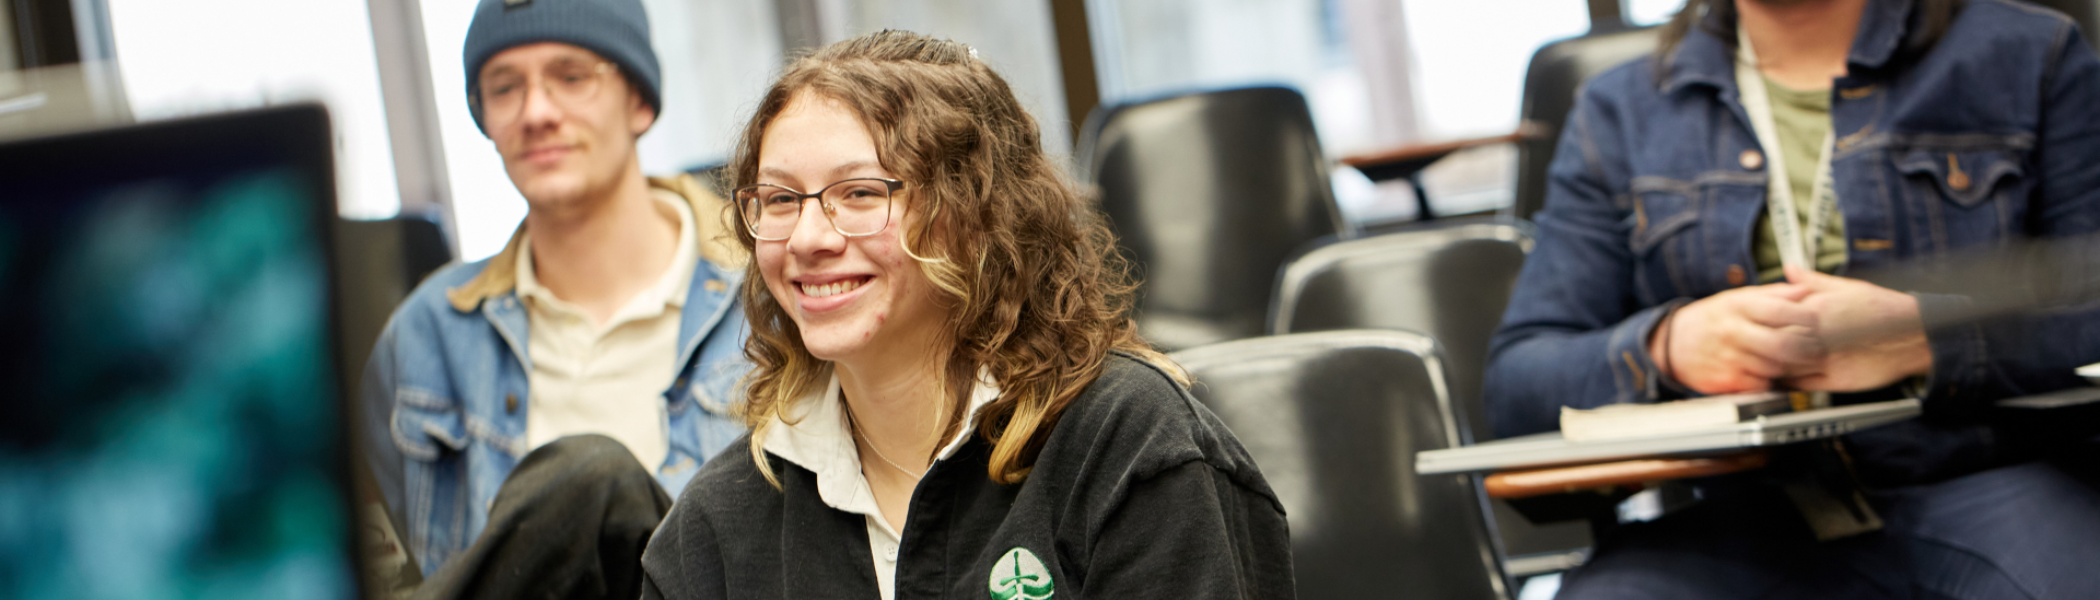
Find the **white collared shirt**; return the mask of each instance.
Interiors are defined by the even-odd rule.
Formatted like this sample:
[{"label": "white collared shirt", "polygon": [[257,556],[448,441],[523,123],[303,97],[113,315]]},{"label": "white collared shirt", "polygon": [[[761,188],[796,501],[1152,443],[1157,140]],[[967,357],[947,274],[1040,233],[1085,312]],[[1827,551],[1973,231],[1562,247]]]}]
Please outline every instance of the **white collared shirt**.
[{"label": "white collared shirt", "polygon": [[[895,572],[901,536],[883,517],[864,474],[855,442],[843,408],[840,382],[835,372],[821,394],[812,394],[801,399],[789,410],[798,411],[790,420],[776,420],[764,441],[764,450],[815,473],[819,498],[831,508],[863,516],[882,600],[894,599]],[[950,457],[973,433],[975,416],[978,410],[998,397],[999,391],[988,370],[980,369],[979,378],[970,393],[967,415],[957,435],[936,454],[935,463]]]},{"label": "white collared shirt", "polygon": [[600,327],[584,311],[560,299],[536,280],[529,230],[519,249],[516,271],[516,293],[526,307],[529,321],[529,393],[526,438],[531,449],[568,435],[599,433],[623,443],[652,475],[660,471],[669,449],[664,396],[676,375],[677,339],[686,297],[699,254],[693,211],[684,199],[666,190],[652,190],[652,198],[678,218],[679,231],[673,259],[656,284],[639,292]]}]

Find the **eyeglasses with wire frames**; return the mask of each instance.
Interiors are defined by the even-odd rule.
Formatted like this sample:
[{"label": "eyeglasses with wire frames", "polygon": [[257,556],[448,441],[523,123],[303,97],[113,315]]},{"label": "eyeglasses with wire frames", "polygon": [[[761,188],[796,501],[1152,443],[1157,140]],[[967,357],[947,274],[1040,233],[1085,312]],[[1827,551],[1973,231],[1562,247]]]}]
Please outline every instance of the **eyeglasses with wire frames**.
[{"label": "eyeglasses with wire frames", "polygon": [[862,237],[879,233],[887,227],[894,195],[907,186],[900,180],[877,178],[856,178],[835,182],[813,193],[805,193],[779,185],[757,184],[736,189],[733,196],[745,225],[754,238],[765,241],[781,241],[789,238],[799,223],[806,200],[816,199],[834,230],[845,237]]},{"label": "eyeglasses with wire frames", "polygon": [[[611,62],[574,58],[561,58],[548,63],[542,70],[537,86],[547,93],[548,99],[566,109],[579,107],[595,97],[605,86],[603,82],[619,69]],[[531,77],[523,71],[503,66],[479,78],[476,97],[482,116],[492,127],[513,121],[521,114],[532,85]]]}]

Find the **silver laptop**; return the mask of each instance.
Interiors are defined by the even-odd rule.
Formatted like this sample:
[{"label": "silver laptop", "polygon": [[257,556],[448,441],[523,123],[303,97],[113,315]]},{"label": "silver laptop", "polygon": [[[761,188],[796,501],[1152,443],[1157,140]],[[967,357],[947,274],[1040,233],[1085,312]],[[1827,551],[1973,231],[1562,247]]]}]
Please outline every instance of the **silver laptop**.
[{"label": "silver laptop", "polygon": [[1858,430],[1914,418],[1922,411],[1918,399],[1904,399],[1758,417],[1739,423],[1702,430],[1677,432],[1648,437],[1582,442],[1568,442],[1557,431],[1449,449],[1421,452],[1416,455],[1416,472],[1429,475],[1554,466],[1651,457],[1709,454],[1754,447],[1779,445],[1843,435]]}]

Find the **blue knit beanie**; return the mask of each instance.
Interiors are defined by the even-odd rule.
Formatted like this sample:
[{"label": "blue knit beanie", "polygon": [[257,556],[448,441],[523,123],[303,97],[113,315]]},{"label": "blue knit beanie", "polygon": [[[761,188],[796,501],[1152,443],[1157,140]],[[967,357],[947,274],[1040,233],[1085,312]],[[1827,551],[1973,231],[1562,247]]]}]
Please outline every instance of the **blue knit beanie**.
[{"label": "blue knit beanie", "polygon": [[660,66],[652,46],[647,16],[640,0],[481,0],[469,28],[464,45],[464,64],[470,107],[477,125],[487,134],[480,110],[473,102],[481,66],[493,56],[512,47],[539,42],[561,42],[587,49],[614,63],[643,96],[644,101],[660,113]]}]

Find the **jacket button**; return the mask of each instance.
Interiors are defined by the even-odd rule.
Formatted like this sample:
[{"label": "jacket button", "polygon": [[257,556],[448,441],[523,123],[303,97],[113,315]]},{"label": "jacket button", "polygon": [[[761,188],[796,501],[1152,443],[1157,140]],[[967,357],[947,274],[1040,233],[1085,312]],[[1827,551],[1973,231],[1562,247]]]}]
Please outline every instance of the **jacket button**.
[{"label": "jacket button", "polygon": [[1962,191],[1968,189],[1971,184],[1971,178],[1960,168],[1957,157],[1950,153],[1948,157],[1949,170],[1950,172],[1947,178],[1947,183],[1953,190]]},{"label": "jacket button", "polygon": [[518,407],[518,402],[515,394],[507,394],[505,402],[506,413],[515,413]]},{"label": "jacket button", "polygon": [[686,387],[687,383],[686,379],[682,377],[675,379],[672,388],[675,389],[682,388]]},{"label": "jacket button", "polygon": [[703,285],[705,289],[711,292],[723,292],[726,288],[726,284],[722,281],[718,279],[711,279],[706,281]]},{"label": "jacket button", "polygon": [[1747,170],[1758,170],[1763,166],[1764,160],[1762,155],[1758,150],[1752,149],[1745,149],[1739,156],[1739,162],[1742,167]]},{"label": "jacket button", "polygon": [[1746,274],[1744,269],[1739,265],[1730,265],[1726,272],[1726,278],[1729,285],[1734,286],[1740,286],[1744,284],[1746,280]]}]

